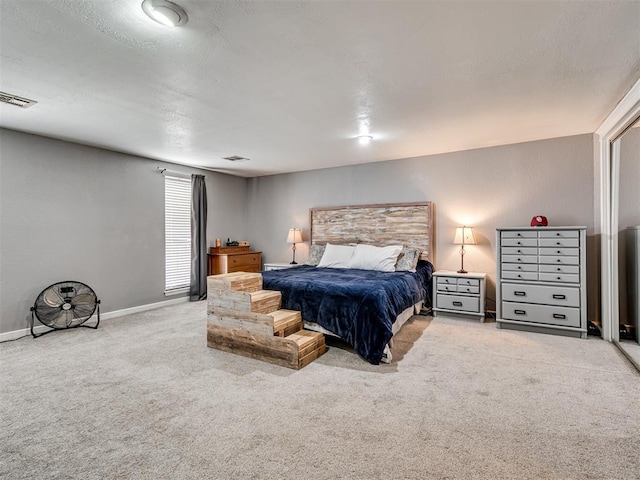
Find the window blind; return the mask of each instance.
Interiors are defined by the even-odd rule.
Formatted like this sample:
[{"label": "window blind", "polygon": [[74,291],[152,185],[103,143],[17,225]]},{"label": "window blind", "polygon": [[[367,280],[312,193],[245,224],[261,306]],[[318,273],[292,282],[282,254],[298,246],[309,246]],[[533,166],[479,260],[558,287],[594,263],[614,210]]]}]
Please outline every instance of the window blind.
[{"label": "window blind", "polygon": [[191,254],[191,179],[165,175],[165,293],[190,287]]}]

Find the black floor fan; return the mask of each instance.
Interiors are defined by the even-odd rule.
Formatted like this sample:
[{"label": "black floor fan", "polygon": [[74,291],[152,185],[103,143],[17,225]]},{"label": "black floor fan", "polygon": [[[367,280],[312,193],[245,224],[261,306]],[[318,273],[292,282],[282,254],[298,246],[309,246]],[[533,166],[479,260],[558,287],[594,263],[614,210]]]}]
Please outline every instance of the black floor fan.
[{"label": "black floor fan", "polygon": [[[100,322],[100,301],[92,288],[80,282],[74,281],[66,281],[53,284],[43,290],[38,296],[31,310],[31,323],[30,328],[32,336],[35,338],[56,330],[83,327],[97,329]],[[44,325],[53,329],[37,335],[34,331],[35,316]],[[97,322],[93,325],[84,325],[84,324],[97,310]]]}]

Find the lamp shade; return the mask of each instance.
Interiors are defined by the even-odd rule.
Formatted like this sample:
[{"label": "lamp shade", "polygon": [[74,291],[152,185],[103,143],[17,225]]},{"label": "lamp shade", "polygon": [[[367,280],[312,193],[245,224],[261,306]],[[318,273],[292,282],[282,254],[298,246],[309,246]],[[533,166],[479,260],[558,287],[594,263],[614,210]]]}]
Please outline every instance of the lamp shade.
[{"label": "lamp shade", "polygon": [[293,244],[302,242],[302,239],[301,230],[294,228],[289,229],[286,242],[288,243],[293,243]]},{"label": "lamp shade", "polygon": [[460,227],[456,228],[455,237],[453,243],[457,245],[475,245],[476,241],[474,236],[472,227],[468,227],[464,226],[465,227]]}]

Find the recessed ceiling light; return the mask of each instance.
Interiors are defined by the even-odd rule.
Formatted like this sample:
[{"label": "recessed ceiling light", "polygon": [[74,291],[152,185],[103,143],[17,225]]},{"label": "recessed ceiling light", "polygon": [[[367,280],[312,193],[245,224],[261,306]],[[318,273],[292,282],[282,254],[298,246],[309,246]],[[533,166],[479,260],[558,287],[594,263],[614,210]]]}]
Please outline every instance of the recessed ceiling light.
[{"label": "recessed ceiling light", "polygon": [[142,10],[153,20],[164,25],[173,27],[177,26],[181,26],[187,23],[188,19],[186,12],[178,5],[167,0],[144,0],[142,3]]},{"label": "recessed ceiling light", "polygon": [[370,143],[373,139],[373,137],[369,135],[361,135],[357,137],[359,144],[364,145],[366,145]]}]

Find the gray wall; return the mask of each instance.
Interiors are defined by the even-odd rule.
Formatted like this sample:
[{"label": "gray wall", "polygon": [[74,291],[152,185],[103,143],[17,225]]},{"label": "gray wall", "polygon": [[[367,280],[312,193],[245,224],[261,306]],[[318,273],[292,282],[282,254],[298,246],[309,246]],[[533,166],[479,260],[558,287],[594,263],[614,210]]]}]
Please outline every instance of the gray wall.
[{"label": "gray wall", "polygon": [[4,129],[0,129],[0,333],[25,328],[30,308],[39,292],[49,284],[65,280],[78,280],[91,286],[102,300],[102,312],[108,312],[167,300],[164,294],[164,179],[155,167],[161,166],[181,172],[206,174],[208,201],[208,237],[211,244],[216,236],[245,237],[246,181],[242,178],[178,166],[142,158]]},{"label": "gray wall", "polygon": [[[267,262],[290,261],[292,249],[285,242],[287,229],[293,226],[301,227],[307,241],[309,232],[308,211],[311,207],[392,202],[431,201],[435,203],[435,266],[439,269],[457,270],[460,264],[459,247],[452,244],[456,226],[473,225],[478,245],[468,247],[464,265],[467,270],[490,273],[489,296],[495,300],[495,228],[503,226],[528,226],[532,216],[538,214],[547,215],[551,225],[584,225],[592,238],[594,231],[594,193],[593,134],[576,136],[415,158],[337,168],[248,179],[248,232],[259,232],[254,245],[261,249]],[[597,284],[597,252],[591,237],[588,252],[590,285]],[[303,262],[308,253],[308,242],[297,249],[297,257]],[[593,301],[598,295],[597,288],[591,288],[590,311],[594,314]]]},{"label": "gray wall", "polygon": [[627,286],[626,227],[640,225],[640,127],[635,127],[626,132],[620,139],[619,192],[619,234],[618,238],[619,252],[619,303],[620,321],[624,324],[634,324],[628,316],[631,298],[627,296]]}]

